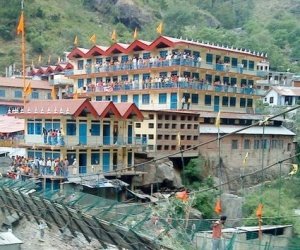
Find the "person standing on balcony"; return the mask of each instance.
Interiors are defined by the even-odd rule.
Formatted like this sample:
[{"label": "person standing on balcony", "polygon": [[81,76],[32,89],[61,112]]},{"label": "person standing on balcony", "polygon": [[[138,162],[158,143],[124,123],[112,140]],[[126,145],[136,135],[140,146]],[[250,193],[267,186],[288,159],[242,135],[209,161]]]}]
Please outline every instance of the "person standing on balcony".
[{"label": "person standing on balcony", "polygon": [[187,109],[190,109],[191,102],[191,98],[189,97],[188,96],[187,105]]},{"label": "person standing on balcony", "polygon": [[186,102],[186,99],[184,95],[181,100],[182,107],[180,108],[183,109],[184,109],[184,106]]}]

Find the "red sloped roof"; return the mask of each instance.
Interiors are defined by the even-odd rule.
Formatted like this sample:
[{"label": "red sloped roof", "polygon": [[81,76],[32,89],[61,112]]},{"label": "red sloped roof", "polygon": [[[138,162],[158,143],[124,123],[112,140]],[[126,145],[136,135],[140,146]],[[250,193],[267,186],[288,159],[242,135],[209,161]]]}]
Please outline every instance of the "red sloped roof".
[{"label": "red sloped roof", "polygon": [[62,99],[60,100],[41,100],[31,101],[25,104],[24,111],[23,113],[14,113],[15,116],[20,117],[27,117],[31,116],[38,117],[57,117],[67,115],[79,116],[81,112],[86,108],[90,113],[96,117],[98,116],[94,108],[87,99]]},{"label": "red sloped roof", "polygon": [[123,118],[126,119],[131,115],[131,114],[136,115],[139,120],[143,120],[144,118],[141,112],[134,103],[128,103],[123,102],[119,103],[114,103],[114,104]]},{"label": "red sloped roof", "polygon": [[86,53],[86,57],[92,56],[95,55],[104,55],[106,54],[106,50],[110,47],[107,47],[95,45],[96,46],[94,46]]},{"label": "red sloped roof", "polygon": [[116,107],[113,102],[109,101],[92,101],[91,103],[94,108],[97,112],[98,115],[102,118],[103,118],[110,112],[112,112],[117,118],[121,118],[122,117],[120,113]]},{"label": "red sloped roof", "polygon": [[90,50],[84,48],[80,48],[78,47],[74,49],[68,54],[68,58],[70,59],[76,56],[83,57],[85,57],[86,53]]},{"label": "red sloped roof", "polygon": [[148,42],[140,40],[136,40],[127,48],[127,52],[131,52],[132,51],[137,47],[139,47],[143,49],[144,50],[149,50],[149,46],[151,43],[152,42]]}]

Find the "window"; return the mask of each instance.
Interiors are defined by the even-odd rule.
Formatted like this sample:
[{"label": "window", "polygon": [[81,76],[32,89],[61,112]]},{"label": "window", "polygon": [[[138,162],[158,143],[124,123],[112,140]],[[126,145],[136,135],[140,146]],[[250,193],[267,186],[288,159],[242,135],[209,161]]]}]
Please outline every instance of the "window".
[{"label": "window", "polygon": [[148,128],[154,128],[154,123],[149,123],[148,126]]},{"label": "window", "polygon": [[165,133],[164,138],[165,140],[169,140],[170,139],[170,135],[166,134]]},{"label": "window", "polygon": [[244,142],[244,149],[250,149],[250,140],[249,139],[245,139]]},{"label": "window", "polygon": [[76,121],[72,120],[67,120],[67,124],[66,129],[67,130],[66,133],[67,135],[72,136],[76,135]]},{"label": "window", "polygon": [[231,148],[234,149],[238,149],[238,140],[232,140],[232,144]]},{"label": "window", "polygon": [[149,119],[152,120],[154,119],[154,115],[153,114],[149,114]]},{"label": "window", "polygon": [[58,120],[47,120],[49,119],[45,120],[45,128],[47,131],[51,129],[56,129],[54,130],[59,129],[60,129],[60,121]]},{"label": "window", "polygon": [[242,63],[245,69],[246,68],[248,67],[248,61],[246,60],[242,60]]},{"label": "window", "polygon": [[212,75],[208,74],[206,74],[205,79],[207,82],[212,83]]},{"label": "window", "polygon": [[144,74],[143,74],[142,78],[143,76],[143,80],[149,79],[150,77],[150,73],[146,73]]},{"label": "window", "polygon": [[223,96],[222,99],[222,106],[228,106],[228,99],[230,99],[226,96]]},{"label": "window", "polygon": [[171,140],[177,140],[177,135],[171,135]]},{"label": "window", "polygon": [[162,140],[163,136],[162,138],[162,135],[157,135],[157,139],[160,140]]},{"label": "window", "polygon": [[170,126],[169,125],[171,124],[167,123],[165,125],[165,129],[169,129]]},{"label": "window", "polygon": [[177,125],[178,124],[172,124],[172,129],[176,129]]},{"label": "window", "polygon": [[157,126],[157,128],[160,128],[158,129],[162,128],[162,124],[160,123],[158,123]]},{"label": "window", "polygon": [[116,103],[118,102],[118,96],[117,95],[113,95],[112,97],[112,101]]},{"label": "window", "polygon": [[208,64],[212,64],[213,62],[213,55],[208,53],[207,55],[206,53],[206,63]]},{"label": "window", "polygon": [[83,88],[84,84],[84,79],[78,79],[77,85],[78,83],[78,88]]},{"label": "window", "polygon": [[128,81],[128,75],[121,75],[121,81]]},{"label": "window", "polygon": [[169,120],[170,116],[169,118],[169,115],[165,115],[165,120]]},{"label": "window", "polygon": [[150,53],[148,52],[144,53],[143,54],[143,59],[149,59],[150,57]]},{"label": "window", "polygon": [[193,136],[193,140],[196,141],[198,140],[198,136]]},{"label": "window", "polygon": [[141,123],[136,123],[135,126],[137,128],[141,128]]},{"label": "window", "polygon": [[91,126],[91,135],[94,136],[100,136],[100,124],[99,122],[97,123],[92,123]]},{"label": "window", "polygon": [[33,91],[31,94],[31,98],[34,99],[39,99],[39,93],[37,91]]},{"label": "window", "polygon": [[249,61],[249,70],[254,70],[254,61]]},{"label": "window", "polygon": [[237,58],[232,58],[231,65],[233,67],[237,67],[238,62]]},{"label": "window", "polygon": [[194,124],[194,129],[198,129],[198,124]]},{"label": "window", "polygon": [[293,144],[289,143],[287,145],[287,151],[291,151],[292,147],[292,145]]},{"label": "window", "polygon": [[5,97],[5,90],[0,90],[0,97]]},{"label": "window", "polygon": [[269,141],[267,139],[263,139],[262,141],[261,139],[261,148],[265,149],[269,148]]},{"label": "window", "polygon": [[247,99],[247,107],[252,107],[253,105],[253,99]]},{"label": "window", "polygon": [[153,140],[154,139],[154,135],[153,134],[149,134],[148,137],[149,140]]},{"label": "window", "polygon": [[169,150],[169,145],[164,145],[164,150]]},{"label": "window", "polygon": [[211,95],[205,95],[205,105],[207,106],[211,106]]},{"label": "window", "polygon": [[133,156],[132,152],[128,152],[127,159],[128,166],[132,166],[133,162],[132,161],[133,157],[131,156]]},{"label": "window", "polygon": [[192,104],[198,104],[199,102],[199,95],[197,94],[192,94],[191,96],[191,100]]},{"label": "window", "polygon": [[259,149],[260,147],[260,140],[254,140],[254,149]]},{"label": "window", "polygon": [[165,93],[160,93],[159,96],[159,104],[166,104],[167,100],[167,94]]},{"label": "window", "polygon": [[121,56],[121,62],[123,63],[128,61],[128,55],[125,55]]},{"label": "window", "polygon": [[242,107],[246,107],[246,99],[244,98],[240,98],[240,105],[241,109]]},{"label": "window", "polygon": [[20,90],[16,90],[14,94],[15,98],[22,98],[22,91]]},{"label": "window", "polygon": [[78,70],[82,70],[83,69],[84,61],[82,60],[78,60],[77,65]]},{"label": "window", "polygon": [[92,150],[91,157],[91,164],[93,164],[98,165],[100,161],[100,153],[98,152],[93,152]]},{"label": "window", "polygon": [[159,50],[160,57],[165,58],[167,55],[168,51],[166,50],[161,50],[160,52]]},{"label": "window", "polygon": [[230,107],[235,107],[236,105],[236,97],[230,97]]},{"label": "window", "polygon": [[187,129],[191,129],[192,128],[192,124],[187,124]]},{"label": "window", "polygon": [[181,129],[185,129],[185,124],[181,124],[180,127]]},{"label": "window", "polygon": [[274,103],[274,97],[270,97],[270,102],[269,100],[270,104]]},{"label": "window", "polygon": [[142,104],[149,104],[150,102],[150,95],[148,94],[143,94],[142,97]]},{"label": "window", "polygon": [[102,101],[102,96],[96,96],[96,101]]},{"label": "window", "polygon": [[127,102],[128,100],[128,96],[126,95],[121,95],[121,102]]},{"label": "window", "polygon": [[34,120],[28,120],[27,123],[27,134],[34,134]]}]

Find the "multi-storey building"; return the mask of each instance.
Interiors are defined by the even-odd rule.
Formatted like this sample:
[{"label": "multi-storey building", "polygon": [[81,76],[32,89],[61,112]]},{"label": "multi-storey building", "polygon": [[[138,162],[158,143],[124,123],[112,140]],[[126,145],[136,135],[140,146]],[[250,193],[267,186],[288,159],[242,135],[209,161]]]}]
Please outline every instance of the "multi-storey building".
[{"label": "multi-storey building", "polygon": [[[159,157],[168,154],[175,154],[173,157],[178,157],[181,155],[175,153],[181,150],[185,150],[191,148],[199,143],[199,128],[200,116],[199,112],[184,110],[180,111],[172,110],[142,110],[145,119],[141,122],[135,122],[135,134],[137,138],[140,138],[143,146],[137,151],[146,153],[148,157]],[[199,152],[198,148],[184,152],[184,157],[193,157],[198,156]]]},{"label": "multi-storey building", "polygon": [[[24,109],[19,112],[15,111],[11,115],[25,119],[25,141],[18,146],[25,147],[29,158],[60,159],[68,159],[71,165],[75,159],[78,166],[77,173],[81,174],[92,173],[107,172],[132,166],[134,163],[134,155],[135,149],[140,142],[134,137],[133,122],[138,121],[143,119],[143,115],[135,105],[131,103],[125,103],[115,104],[111,102],[93,102],[85,99],[69,100],[33,101],[26,103]],[[129,171],[124,171],[119,175],[126,175]]]},{"label": "multi-storey building", "polygon": [[[211,166],[218,166],[219,157],[221,157],[223,166],[223,170],[234,175],[239,175],[242,168],[245,168],[246,172],[261,168],[263,161],[264,167],[281,159],[287,158],[295,152],[294,138],[295,134],[282,125],[284,120],[281,116],[271,120],[264,126],[254,126],[225,137],[220,140],[220,155],[218,148],[218,133],[222,136],[244,128],[256,122],[265,120],[263,115],[253,115],[234,113],[222,112],[219,131],[215,125],[216,113],[212,112],[200,112],[200,127],[199,142],[205,144],[198,149],[204,157],[212,161]],[[243,162],[247,154],[247,167]],[[286,163],[285,168],[291,167]],[[206,143],[215,139],[215,141],[206,144]]]},{"label": "multi-storey building", "polygon": [[74,81],[74,88],[79,89],[82,97],[88,96],[95,100],[111,100],[115,102],[134,102],[140,109],[182,109],[182,101],[192,110],[207,110],[216,111],[220,109],[235,112],[253,112],[255,101],[263,95],[264,91],[256,89],[255,81],[268,74],[269,66],[265,54],[242,49],[232,48],[224,46],[160,36],[152,42],[137,40],[130,44],[116,43],[109,47],[95,46],[89,49],[76,48],[69,53],[68,58],[75,68],[68,73]]},{"label": "multi-storey building", "polygon": [[[23,106],[23,91],[24,87],[23,80],[18,78],[8,78],[0,77],[0,114],[7,114],[9,109],[14,109],[19,108]],[[30,99],[34,100],[39,99],[43,100],[47,99],[51,99],[51,87],[48,82],[44,81],[36,80],[32,80],[28,79],[27,82],[31,82],[32,91],[31,95],[26,99]]]}]

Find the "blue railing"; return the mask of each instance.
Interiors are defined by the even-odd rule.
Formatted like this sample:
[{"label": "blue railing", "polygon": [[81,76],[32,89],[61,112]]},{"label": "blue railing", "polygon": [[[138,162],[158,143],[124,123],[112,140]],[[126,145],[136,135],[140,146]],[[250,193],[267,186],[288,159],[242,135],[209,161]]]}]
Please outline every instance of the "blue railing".
[{"label": "blue railing", "polygon": [[236,87],[229,85],[214,85],[197,81],[193,82],[188,82],[184,81],[176,82],[169,81],[167,82],[135,83],[119,84],[104,86],[88,87],[86,91],[89,92],[105,92],[126,91],[133,90],[156,89],[188,89],[199,90],[212,91],[230,93],[237,93],[249,95],[264,95],[265,91],[260,89],[256,89],[249,87]]},{"label": "blue railing", "polygon": [[238,73],[244,73],[254,75],[258,75],[254,69],[243,68],[239,63],[236,67],[230,64],[216,64],[210,63],[200,62],[195,59],[186,58],[188,59],[179,58],[177,59],[165,60],[157,60],[152,62],[149,60],[143,62],[139,62],[133,63],[132,62],[116,63],[112,65],[101,65],[97,66],[88,65],[85,69],[71,70],[66,70],[64,75],[81,74],[87,74],[105,72],[112,72],[126,70],[126,71],[131,70],[145,69],[152,68],[156,68],[174,66],[186,66],[207,69],[213,69],[219,71]]}]

